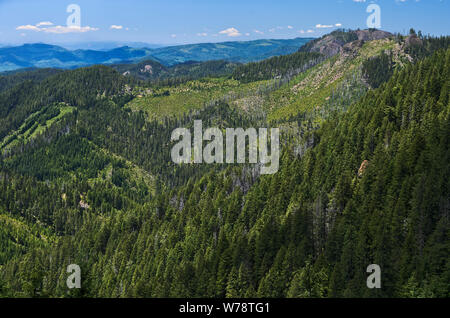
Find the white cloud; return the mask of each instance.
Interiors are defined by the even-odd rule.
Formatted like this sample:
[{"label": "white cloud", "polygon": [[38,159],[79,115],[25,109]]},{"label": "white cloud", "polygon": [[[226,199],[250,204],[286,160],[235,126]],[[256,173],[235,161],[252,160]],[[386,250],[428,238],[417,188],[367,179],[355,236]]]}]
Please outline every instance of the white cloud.
[{"label": "white cloud", "polygon": [[308,31],[307,29],[307,33],[314,33],[314,30],[309,29]]},{"label": "white cloud", "polygon": [[235,28],[233,27],[226,29],[219,32],[219,34],[227,35],[227,36],[231,37],[235,37],[243,35]]},{"label": "white cloud", "polygon": [[261,35],[265,33],[259,30],[254,30],[254,33],[258,34],[262,34]]},{"label": "white cloud", "polygon": [[337,24],[332,25],[334,24],[316,24],[315,28],[319,28],[318,29],[322,28],[326,28],[341,27],[342,25],[342,23],[335,23]]},{"label": "white cloud", "polygon": [[16,30],[27,30],[36,31],[40,31],[42,30],[37,27],[38,26],[32,25],[24,25],[16,27]]},{"label": "white cloud", "polygon": [[334,26],[332,25],[326,25],[318,24],[317,23],[316,28],[331,28]]},{"label": "white cloud", "polygon": [[89,26],[84,27],[72,26],[69,27],[65,26],[53,26],[55,27],[46,28],[42,28],[43,31],[47,33],[63,34],[68,33],[83,33],[91,31],[95,31],[99,30],[98,28],[94,28]]},{"label": "white cloud", "polygon": [[110,29],[120,30],[123,29],[123,26],[121,25],[112,25],[111,24]]},{"label": "white cloud", "polygon": [[197,36],[204,37],[208,36],[208,34],[204,32],[202,33],[197,33]]},{"label": "white cloud", "polygon": [[49,26],[53,25],[53,23],[48,21],[43,21],[45,22],[41,22],[35,25],[38,27],[43,26]]},{"label": "white cloud", "polygon": [[175,34],[171,34],[171,38],[176,38],[178,36]]},{"label": "white cloud", "polygon": [[289,25],[289,26],[286,27],[289,29],[293,29],[293,27]]},{"label": "white cloud", "polygon": [[[59,34],[72,33],[83,33],[91,31],[96,31],[100,29],[88,26],[83,27],[73,26],[59,26],[61,25],[53,26],[52,27],[53,23],[49,22],[41,22],[36,25],[24,25],[16,27],[16,30],[31,31],[49,33]],[[47,26],[49,27],[42,27]]]}]

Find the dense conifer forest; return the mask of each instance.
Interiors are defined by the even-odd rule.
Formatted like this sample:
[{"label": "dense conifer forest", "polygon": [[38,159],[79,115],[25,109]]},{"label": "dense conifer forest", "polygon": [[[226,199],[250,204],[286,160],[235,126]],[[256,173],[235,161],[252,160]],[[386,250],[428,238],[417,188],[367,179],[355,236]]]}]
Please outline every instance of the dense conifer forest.
[{"label": "dense conifer forest", "polygon": [[[361,41],[354,31],[331,32],[332,40],[348,47],[332,55],[316,53],[320,41],[305,45],[299,52],[243,65],[222,61],[185,64],[168,68],[147,61],[136,65],[96,66],[67,71],[47,69],[0,75],[0,297],[450,297],[450,80],[450,50],[447,37],[425,37],[412,31],[409,36],[398,35]],[[193,128],[193,121],[202,119],[204,127],[280,127],[280,170],[272,175],[260,175],[257,164],[174,164],[170,157],[172,131],[179,127]],[[367,265],[378,264],[382,270],[382,289],[367,289]],[[78,264],[82,271],[82,289],[67,289],[67,265]],[[147,64],[160,71],[161,76],[141,72]],[[180,108],[171,114],[169,104]]]}]

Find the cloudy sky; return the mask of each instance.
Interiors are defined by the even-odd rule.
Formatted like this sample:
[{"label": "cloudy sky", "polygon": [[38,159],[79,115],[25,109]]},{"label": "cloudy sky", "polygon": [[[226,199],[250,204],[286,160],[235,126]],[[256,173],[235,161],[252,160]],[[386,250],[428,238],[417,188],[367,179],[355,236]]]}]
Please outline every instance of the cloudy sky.
[{"label": "cloudy sky", "polygon": [[[206,42],[218,42],[230,40],[249,40],[261,38],[277,38],[316,37],[337,28],[367,28],[366,22],[369,15],[366,11],[371,2],[379,5],[381,12],[381,29],[393,32],[407,32],[411,26],[425,34],[448,35],[450,30],[449,14],[450,10],[449,0],[301,0],[129,0],[0,0],[0,44],[14,44],[39,42],[54,43],[66,43],[86,41],[135,41],[158,44],[172,44]],[[80,9],[80,25],[68,26],[67,19],[74,11],[67,12],[68,6],[75,3]]]}]

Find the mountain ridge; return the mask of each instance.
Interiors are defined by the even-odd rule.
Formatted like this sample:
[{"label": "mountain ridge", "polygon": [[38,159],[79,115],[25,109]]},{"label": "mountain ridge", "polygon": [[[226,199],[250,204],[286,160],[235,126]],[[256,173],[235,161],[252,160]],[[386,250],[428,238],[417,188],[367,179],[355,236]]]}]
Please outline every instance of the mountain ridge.
[{"label": "mountain ridge", "polygon": [[265,40],[243,41],[231,41],[215,43],[208,43],[190,44],[157,48],[136,48],[125,46],[105,51],[93,50],[69,50],[59,46],[42,43],[26,44],[21,46],[0,48],[0,71],[10,71],[22,68],[37,67],[42,68],[49,67],[64,68],[68,69],[100,64],[136,63],[146,59],[154,60],[166,66],[171,66],[189,61],[195,61],[200,62],[212,60],[227,60],[231,62],[247,62],[260,60],[274,56],[292,53],[313,38],[294,38],[296,39],[278,40],[271,39]]},{"label": "mountain ridge", "polygon": [[363,43],[367,41],[380,40],[385,38],[389,38],[394,36],[392,33],[385,31],[374,29],[368,29],[364,30],[351,30],[347,31],[343,30],[337,30],[325,35],[320,38],[311,41],[304,46],[299,49],[300,52],[315,52],[323,54],[329,57],[333,56],[341,52],[346,44],[356,41],[359,41]]},{"label": "mountain ridge", "polygon": [[[0,98],[0,297],[209,297],[213,298],[322,297],[448,297],[450,290],[450,219],[450,150],[450,97],[449,93],[450,51],[448,39],[418,37],[399,36],[363,42],[357,39],[340,44],[345,49],[322,61],[319,53],[299,53],[243,65],[236,76],[206,77],[180,83],[143,81],[104,65],[57,72],[41,70],[7,75]],[[192,131],[195,120],[202,120],[204,126],[223,130],[229,127],[280,127],[280,170],[272,175],[259,176],[257,165],[175,164],[171,159],[171,133],[182,126]],[[82,289],[66,289],[67,264],[78,264],[82,270]],[[376,263],[382,270],[382,289],[367,289],[367,265]],[[144,64],[133,65],[134,72],[158,71]],[[196,68],[195,61],[179,67]]]}]

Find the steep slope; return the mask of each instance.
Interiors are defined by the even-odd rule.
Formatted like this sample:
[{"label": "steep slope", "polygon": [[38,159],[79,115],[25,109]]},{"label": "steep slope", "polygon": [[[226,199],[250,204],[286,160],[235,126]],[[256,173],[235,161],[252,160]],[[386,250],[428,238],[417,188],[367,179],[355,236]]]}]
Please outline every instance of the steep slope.
[{"label": "steep slope", "polygon": [[280,90],[273,93],[265,105],[270,110],[270,119],[278,119],[296,115],[298,113],[304,111],[320,110],[329,100],[333,101],[336,100],[334,94],[346,81],[353,81],[351,87],[356,90],[360,86],[364,85],[360,74],[362,63],[367,59],[378,55],[387,50],[392,50],[395,46],[395,42],[389,39],[371,41],[364,44],[357,42],[350,42],[354,45],[347,45],[341,54],[337,54],[319,65],[299,75],[290,81],[289,85]]},{"label": "steep slope", "polygon": [[391,33],[379,30],[371,29],[367,30],[351,30],[347,31],[343,30],[337,30],[318,39],[311,41],[299,49],[300,52],[317,52],[329,57],[333,56],[342,52],[345,44],[356,41],[360,41],[364,42],[368,41],[379,40],[387,38],[392,38],[393,36]]},{"label": "steep slope", "polygon": [[[446,50],[395,73],[387,83],[367,94],[343,115],[330,117],[314,135],[314,147],[299,157],[287,147],[283,153],[280,171],[276,174],[255,179],[251,169],[230,166],[226,171],[205,173],[201,179],[193,179],[178,188],[159,192],[143,205],[127,203],[123,205],[122,212],[109,213],[98,205],[102,201],[91,187],[88,196],[97,208],[67,215],[63,208],[58,211],[62,220],[70,216],[64,226],[64,234],[50,250],[38,248],[22,257],[15,257],[3,266],[0,272],[2,281],[8,282],[2,293],[25,296],[65,296],[67,291],[61,278],[68,262],[80,264],[87,278],[81,290],[69,292],[74,296],[119,297],[201,297],[411,297],[423,296],[448,297],[449,261],[449,165],[450,108],[449,95],[450,50]],[[366,269],[369,264],[379,264],[382,269],[383,289],[371,290],[366,287]],[[14,193],[14,188],[4,181],[5,193]],[[72,196],[80,189],[67,189]],[[2,204],[9,202],[3,195]],[[16,212],[19,205],[11,205]],[[42,183],[40,187],[53,187]],[[218,111],[212,108],[210,115]],[[223,113],[216,118],[225,118]]]},{"label": "steep slope", "polygon": [[[162,86],[148,85],[103,66],[63,72],[37,81],[25,81],[0,93],[0,141],[3,149],[0,159],[0,296],[26,297],[445,297],[449,295],[449,159],[450,114],[449,91],[450,51],[445,38],[434,42],[421,38],[424,49],[414,47],[413,52],[426,57],[441,46],[446,48],[423,60],[413,58],[404,50],[412,44],[390,39],[348,42],[342,52],[294,76],[289,71],[296,63],[295,59],[285,58],[293,65],[283,65],[284,58],[253,64],[248,69],[269,63],[282,72],[281,78],[244,83],[228,78],[203,79]],[[261,177],[255,165],[175,165],[170,158],[172,130],[179,127],[191,128],[195,119],[202,119],[205,127],[249,127],[280,126],[282,150],[279,173]],[[81,265],[83,276],[82,289],[68,291],[66,287],[67,264]],[[366,269],[369,264],[379,264],[382,269],[382,290],[369,290],[366,286]],[[374,90],[367,79],[376,80],[378,88]],[[392,62],[395,68],[379,72]]]},{"label": "steep slope", "polygon": [[[157,90],[138,90],[135,94],[136,98],[127,105],[134,111],[143,110],[153,118],[174,114],[178,115],[202,107],[211,99],[221,99],[241,109],[263,116],[273,123],[278,122],[297,116],[308,116],[318,123],[332,112],[345,110],[350,104],[362,96],[369,89],[378,87],[382,83],[389,79],[393,72],[414,60],[408,53],[411,49],[407,38],[391,38],[389,33],[380,31],[352,31],[350,32],[333,32],[331,36],[335,38],[339,35],[348,37],[339,54],[329,57],[316,53],[299,52],[239,66],[232,74],[232,78],[238,81],[224,80],[204,80],[185,83],[180,86],[172,85],[177,82],[165,84]],[[424,56],[431,54],[435,50],[430,45],[424,44],[428,49]],[[355,39],[358,35],[368,41],[358,40],[349,42],[352,38],[352,34]],[[445,39],[441,39],[440,44],[433,44],[437,47],[445,47]],[[379,40],[369,40],[373,38],[383,38]]]},{"label": "steep slope", "polygon": [[263,61],[250,63],[240,66],[233,72],[232,77],[237,80],[243,83],[280,78],[287,76],[293,76],[305,71],[321,61],[323,61],[323,55],[316,53],[308,53],[298,52],[293,54],[278,56]]}]

